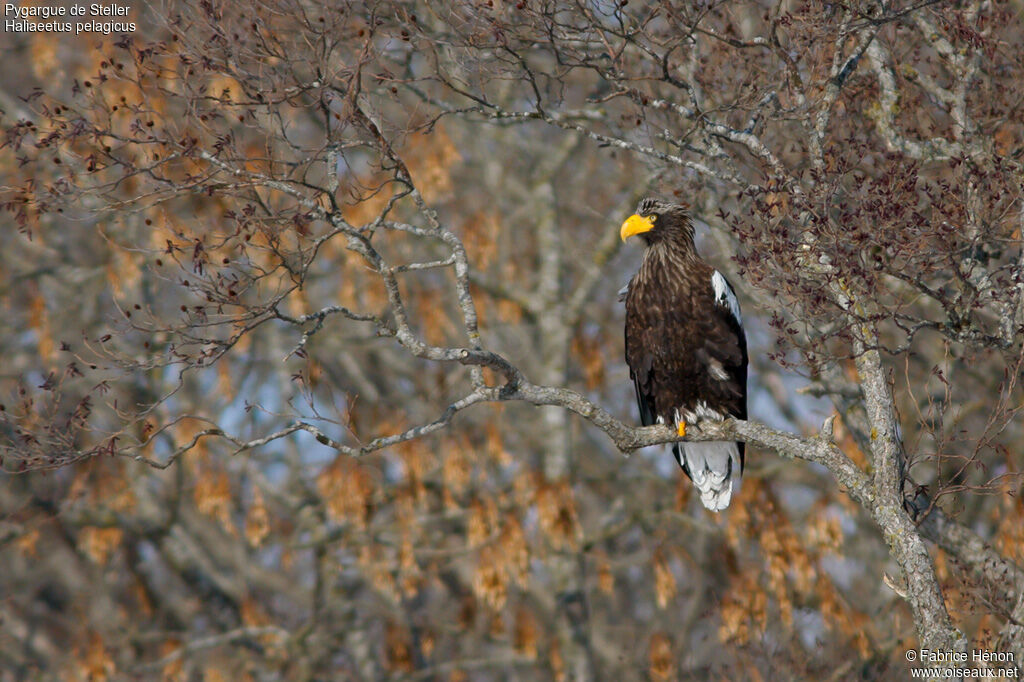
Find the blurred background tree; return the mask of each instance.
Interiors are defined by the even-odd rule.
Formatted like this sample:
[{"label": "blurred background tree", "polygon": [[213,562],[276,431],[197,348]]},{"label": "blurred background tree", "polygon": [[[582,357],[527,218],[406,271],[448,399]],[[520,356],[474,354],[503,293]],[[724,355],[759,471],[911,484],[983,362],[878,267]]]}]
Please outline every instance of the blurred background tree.
[{"label": "blurred background tree", "polygon": [[[2,515],[0,657],[3,679],[906,679],[906,648],[1007,650],[1024,662],[1024,529],[1020,499],[1022,374],[1022,5],[1012,2],[451,2],[172,2],[133,9],[134,35],[5,34],[7,68],[0,82],[2,200],[9,229],[0,258]],[[691,204],[703,253],[738,286],[752,350],[752,421],[696,429],[693,438],[739,435],[751,444],[743,490],[725,515],[705,513],[664,447],[628,452],[673,438],[667,428],[639,429],[622,349],[622,309],[615,296],[639,263],[639,249],[619,252],[618,225],[648,192]]]}]

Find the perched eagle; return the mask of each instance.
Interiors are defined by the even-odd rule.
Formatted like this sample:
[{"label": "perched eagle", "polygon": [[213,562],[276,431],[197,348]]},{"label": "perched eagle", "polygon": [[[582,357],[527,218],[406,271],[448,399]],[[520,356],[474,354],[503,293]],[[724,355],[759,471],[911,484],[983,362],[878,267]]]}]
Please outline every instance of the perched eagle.
[{"label": "perched eagle", "polygon": [[[634,382],[642,424],[673,424],[680,436],[685,435],[686,422],[695,423],[701,419],[746,418],[747,349],[738,300],[726,278],[699,258],[694,245],[694,233],[687,207],[646,197],[620,228],[622,241],[638,234],[647,244],[642,264],[623,292],[626,306],[625,333],[625,355]],[[718,512],[728,507],[733,491],[738,489],[744,461],[744,444],[740,442],[683,442],[672,445],[676,460],[698,489],[704,506]]]}]

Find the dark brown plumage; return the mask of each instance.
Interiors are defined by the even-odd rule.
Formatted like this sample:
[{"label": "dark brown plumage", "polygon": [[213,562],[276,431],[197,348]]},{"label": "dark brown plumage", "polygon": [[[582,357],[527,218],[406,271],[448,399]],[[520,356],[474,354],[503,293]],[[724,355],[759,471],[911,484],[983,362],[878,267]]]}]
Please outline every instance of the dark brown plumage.
[{"label": "dark brown plumage", "polygon": [[[692,225],[686,207],[650,198],[641,201],[635,214],[624,223],[620,232],[623,240],[638,234],[647,244],[642,264],[625,291],[626,314],[625,335],[626,358],[634,384],[643,425],[662,423],[675,426],[683,436],[686,423],[703,419],[746,418],[747,350],[738,301],[727,279],[699,258],[694,246]],[[734,489],[738,487],[744,459],[744,443],[726,442],[682,443],[672,446],[677,461],[694,482],[705,506],[717,512],[727,507]]]}]

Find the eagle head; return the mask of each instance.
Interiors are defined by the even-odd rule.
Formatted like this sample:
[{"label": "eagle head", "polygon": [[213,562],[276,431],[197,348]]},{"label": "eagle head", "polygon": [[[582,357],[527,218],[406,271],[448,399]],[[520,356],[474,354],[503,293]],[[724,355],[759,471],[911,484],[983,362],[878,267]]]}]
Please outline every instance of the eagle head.
[{"label": "eagle head", "polygon": [[685,204],[670,203],[653,197],[646,197],[639,202],[635,214],[629,217],[621,226],[620,237],[624,241],[631,236],[638,235],[649,245],[664,240],[677,241],[693,244],[693,228],[690,220],[689,207]]}]

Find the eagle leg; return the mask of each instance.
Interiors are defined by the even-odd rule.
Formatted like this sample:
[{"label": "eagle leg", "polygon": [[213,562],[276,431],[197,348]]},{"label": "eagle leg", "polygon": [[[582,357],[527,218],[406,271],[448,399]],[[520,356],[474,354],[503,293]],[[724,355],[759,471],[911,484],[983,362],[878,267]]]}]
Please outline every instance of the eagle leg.
[{"label": "eagle leg", "polygon": [[677,432],[679,437],[685,437],[686,433],[686,425],[685,421],[679,421],[677,427]]}]

